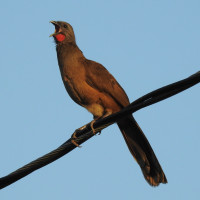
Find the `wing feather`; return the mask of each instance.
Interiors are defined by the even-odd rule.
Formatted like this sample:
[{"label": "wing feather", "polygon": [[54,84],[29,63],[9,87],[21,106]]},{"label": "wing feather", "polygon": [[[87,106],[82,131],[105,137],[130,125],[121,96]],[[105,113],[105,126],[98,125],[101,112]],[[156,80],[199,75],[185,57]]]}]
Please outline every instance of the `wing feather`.
[{"label": "wing feather", "polygon": [[98,90],[99,91],[103,92],[112,97],[122,108],[128,105],[129,105],[129,101],[128,97],[123,89],[113,76],[112,76],[104,66],[99,63],[89,60],[84,61],[86,62],[84,66],[89,69],[86,69],[87,72],[86,77],[86,82],[92,87]]}]

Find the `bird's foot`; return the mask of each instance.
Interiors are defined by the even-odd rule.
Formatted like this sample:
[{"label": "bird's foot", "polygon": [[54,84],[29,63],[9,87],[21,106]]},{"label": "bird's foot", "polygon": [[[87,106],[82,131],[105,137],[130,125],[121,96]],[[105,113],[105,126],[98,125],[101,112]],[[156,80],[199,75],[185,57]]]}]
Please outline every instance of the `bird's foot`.
[{"label": "bird's foot", "polygon": [[99,129],[95,130],[93,126],[95,122],[99,119],[101,119],[99,118],[97,119],[93,119],[95,120],[91,121],[90,126],[94,135],[97,135],[97,132],[99,136],[101,134],[101,130],[97,130]]},{"label": "bird's foot", "polygon": [[96,121],[95,119],[91,121],[90,126],[94,135],[96,135],[96,132],[93,126]]},{"label": "bird's foot", "polygon": [[[83,146],[80,146],[77,142],[77,135],[76,137],[77,132],[76,131],[72,134],[71,139],[71,143],[75,145],[75,146],[80,148]],[[82,126],[80,129],[77,130],[81,130]]]}]

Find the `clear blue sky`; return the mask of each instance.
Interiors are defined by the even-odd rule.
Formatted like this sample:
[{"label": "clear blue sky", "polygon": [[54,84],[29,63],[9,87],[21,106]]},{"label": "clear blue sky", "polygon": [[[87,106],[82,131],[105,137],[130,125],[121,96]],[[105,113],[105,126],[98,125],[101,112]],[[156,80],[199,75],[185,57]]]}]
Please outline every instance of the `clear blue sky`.
[{"label": "clear blue sky", "polygon": [[[0,9],[0,45],[0,156],[0,176],[3,176],[57,147],[70,137],[74,130],[92,120],[92,115],[72,101],[67,94],[62,83],[56,57],[55,45],[52,38],[47,37],[55,30],[49,22],[51,20],[60,20],[69,22],[74,28],[78,45],[87,58],[100,62],[113,74],[126,91],[131,101],[153,90],[186,77],[200,70],[200,0],[170,0],[166,1],[150,0],[134,0],[120,1],[108,0],[94,1],[90,0],[26,1],[2,1]],[[176,96],[157,104],[139,111],[134,115],[150,142],[167,176],[168,184],[153,188],[148,185],[144,179],[140,169],[130,154],[116,124],[104,130],[102,134],[85,143],[81,149],[77,149],[53,163],[37,171],[0,191],[0,200],[33,200],[37,199],[50,200],[58,199],[83,200],[93,199],[97,200],[108,199],[122,200],[170,199],[193,200],[200,199],[200,175],[199,171],[200,137],[200,84]]]}]

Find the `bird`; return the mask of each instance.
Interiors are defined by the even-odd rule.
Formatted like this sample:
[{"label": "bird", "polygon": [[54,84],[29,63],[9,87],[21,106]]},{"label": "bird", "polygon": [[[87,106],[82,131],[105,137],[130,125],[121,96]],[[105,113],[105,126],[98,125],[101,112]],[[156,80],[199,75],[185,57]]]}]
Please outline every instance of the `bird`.
[{"label": "bird", "polygon": [[[69,23],[62,21],[49,21],[55,26],[55,32],[49,36],[53,36],[56,46],[57,58],[62,80],[67,91],[72,100],[92,113],[94,120],[97,120],[117,112],[130,104],[129,98],[124,90],[114,77],[109,72],[103,65],[97,62],[87,59],[77,45],[73,28]],[[124,138],[130,152],[140,167],[146,181],[152,186],[157,186],[161,183],[165,184],[167,181],[166,177],[158,160],[150,144],[139,125],[131,114],[117,121],[117,124]]]}]

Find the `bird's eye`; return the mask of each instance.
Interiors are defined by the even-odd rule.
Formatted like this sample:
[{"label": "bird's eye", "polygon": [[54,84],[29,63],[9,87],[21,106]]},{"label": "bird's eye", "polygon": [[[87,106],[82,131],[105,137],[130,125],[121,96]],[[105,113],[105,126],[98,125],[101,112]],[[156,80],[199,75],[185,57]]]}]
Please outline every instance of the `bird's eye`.
[{"label": "bird's eye", "polygon": [[62,26],[65,28],[67,28],[67,25]]}]

